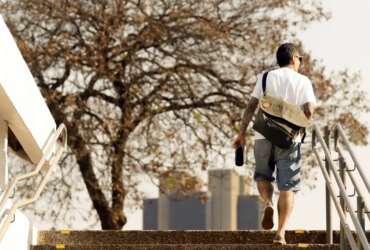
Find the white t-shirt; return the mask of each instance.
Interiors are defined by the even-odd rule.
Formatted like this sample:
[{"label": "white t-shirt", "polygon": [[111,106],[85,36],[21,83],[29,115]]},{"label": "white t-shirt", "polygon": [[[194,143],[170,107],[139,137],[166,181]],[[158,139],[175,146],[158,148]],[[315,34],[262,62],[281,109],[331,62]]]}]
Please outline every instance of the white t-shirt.
[{"label": "white t-shirt", "polygon": [[[299,73],[288,67],[283,67],[270,71],[267,76],[266,83],[266,94],[272,96],[281,97],[284,101],[301,106],[306,103],[309,102],[315,105],[316,103],[316,98],[314,94],[312,84],[310,80],[305,76]],[[262,83],[262,78],[263,74],[258,75],[258,76],[256,85],[252,94],[253,97],[259,99],[263,96]],[[265,137],[256,131],[255,139],[264,139]],[[300,137],[295,140],[300,142]]]}]

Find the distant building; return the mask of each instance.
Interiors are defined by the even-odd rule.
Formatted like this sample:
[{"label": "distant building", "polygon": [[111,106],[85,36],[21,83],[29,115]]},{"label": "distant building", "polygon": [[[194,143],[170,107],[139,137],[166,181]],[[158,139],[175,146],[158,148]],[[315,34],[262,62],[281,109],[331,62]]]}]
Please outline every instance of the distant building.
[{"label": "distant building", "polygon": [[259,196],[255,195],[251,196],[252,195],[241,195],[238,197],[237,214],[237,229],[240,230],[257,230],[262,229],[261,224],[260,222],[262,218],[262,214],[264,207],[262,203],[259,199],[260,199]]},{"label": "distant building", "polygon": [[157,214],[158,208],[158,199],[144,199],[144,202],[143,207],[144,205],[143,214],[143,229],[148,230],[157,230],[158,228],[158,218]]},{"label": "distant building", "polygon": [[[201,181],[183,172],[175,173],[160,180],[160,185],[161,191],[158,199],[145,199],[144,202],[143,230],[236,230],[261,229],[260,222],[263,207],[257,196],[250,196],[250,185],[245,176],[240,176],[234,169],[218,169],[209,171],[208,182],[208,192],[200,192]],[[192,185],[186,194],[179,192],[181,185]]]},{"label": "distant building", "polygon": [[203,202],[200,200],[208,194],[204,192],[199,192],[187,197],[179,198],[175,195],[170,195],[166,198],[161,196],[161,200],[165,200],[167,203],[161,203],[162,207],[166,205],[167,209],[161,211],[167,211],[166,212],[163,217],[167,218],[159,222],[159,229],[165,230],[188,230],[192,229],[205,230],[207,229],[207,223],[206,219],[207,213],[207,202]]}]

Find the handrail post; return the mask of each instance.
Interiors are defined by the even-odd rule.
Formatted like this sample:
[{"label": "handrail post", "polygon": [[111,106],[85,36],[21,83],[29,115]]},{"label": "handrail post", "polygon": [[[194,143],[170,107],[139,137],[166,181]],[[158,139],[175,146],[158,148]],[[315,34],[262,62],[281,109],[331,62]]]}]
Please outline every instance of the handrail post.
[{"label": "handrail post", "polygon": [[[325,190],[326,210],[326,240],[327,244],[333,244],[332,221],[331,218],[331,214],[332,208],[331,210],[330,192],[327,186],[325,184]],[[324,139],[327,146],[330,151],[330,143],[329,145],[330,137],[330,130],[328,126],[325,126],[325,130]],[[326,155],[325,158],[325,167],[328,173],[330,179],[330,173],[329,160]]]},{"label": "handrail post", "polygon": [[[350,249],[345,232],[344,226],[342,222],[340,222],[340,250],[345,250]],[[339,156],[339,165],[340,177],[343,183],[345,188],[346,188],[346,175],[345,177],[346,164],[342,156]],[[340,204],[346,218],[347,215],[346,210],[347,212],[347,208],[346,208],[344,196],[348,194],[344,193],[341,192],[340,195]],[[335,134],[335,144],[336,144],[338,139],[337,134],[336,132]]]},{"label": "handrail post", "polygon": [[[362,198],[359,194],[357,197],[357,216],[362,228],[364,231],[365,233],[365,226],[364,209],[364,203]],[[362,250],[363,248],[361,243],[358,237],[357,242],[357,243],[359,250]]]}]

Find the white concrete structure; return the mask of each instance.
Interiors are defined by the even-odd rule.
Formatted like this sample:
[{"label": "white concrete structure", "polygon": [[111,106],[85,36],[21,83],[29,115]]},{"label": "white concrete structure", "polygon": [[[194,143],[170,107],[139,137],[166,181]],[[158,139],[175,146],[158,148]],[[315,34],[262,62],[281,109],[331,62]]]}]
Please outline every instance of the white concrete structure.
[{"label": "white concrete structure", "polygon": [[[15,215],[13,223],[9,227],[5,236],[0,243],[0,250],[29,250],[32,244],[36,244],[37,230],[32,224],[32,223],[24,214],[19,211],[17,211]],[[9,208],[11,203],[9,203]]]},{"label": "white concrete structure", "polygon": [[7,122],[9,127],[17,137],[29,157],[33,163],[39,162],[43,154],[43,149],[47,140],[55,130],[56,126],[53,118],[23,58],[17,46],[2,17],[0,17],[0,39],[1,37],[0,49],[0,119]]},{"label": "white concrete structure", "polygon": [[[208,217],[207,222],[207,228],[214,230],[237,230],[237,202],[241,187],[240,182],[240,178],[238,174],[235,170],[229,169],[217,169],[215,170],[210,170],[208,179],[208,187],[211,194],[209,210],[207,214]],[[243,188],[242,192],[245,193],[248,192]]]},{"label": "white concrete structure", "polygon": [[0,190],[3,190],[6,184],[8,179],[7,160],[8,137],[8,127],[6,122],[0,118],[0,167]]},{"label": "white concrete structure", "polygon": [[[66,131],[63,125],[56,130],[56,124],[15,42],[2,17],[0,15],[0,120],[0,250],[27,250],[33,242],[35,232],[31,223],[28,218],[21,213],[18,209],[35,201],[39,196],[42,190],[45,185],[53,167],[58,161],[66,146]],[[30,162],[35,165],[35,169],[30,173],[25,173],[16,177],[8,182],[8,166],[7,162],[8,144],[8,128],[12,131],[23,148]],[[19,181],[28,178],[38,175],[41,170],[45,172],[44,178],[36,187],[33,195],[30,199],[13,201],[9,198]],[[64,135],[63,145],[57,147],[57,140],[60,135]]]}]

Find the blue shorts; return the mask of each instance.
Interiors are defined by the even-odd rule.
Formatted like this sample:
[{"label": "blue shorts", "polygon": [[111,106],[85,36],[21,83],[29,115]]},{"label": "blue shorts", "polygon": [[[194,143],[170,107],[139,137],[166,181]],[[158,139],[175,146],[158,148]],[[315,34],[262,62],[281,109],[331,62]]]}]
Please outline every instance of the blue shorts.
[{"label": "blue shorts", "polygon": [[276,180],[279,191],[293,191],[295,192],[299,190],[300,178],[301,143],[295,143],[288,149],[283,149],[273,145],[269,140],[265,139],[256,139],[254,146],[254,154],[256,163],[256,167],[254,175],[254,180],[258,181],[261,180],[271,182],[273,182],[275,179],[273,175],[276,168]]}]

